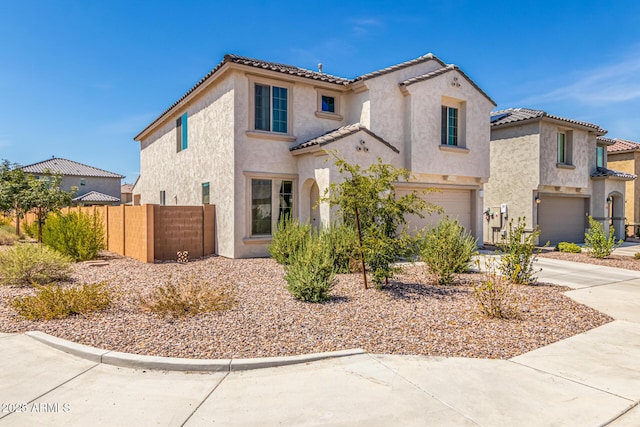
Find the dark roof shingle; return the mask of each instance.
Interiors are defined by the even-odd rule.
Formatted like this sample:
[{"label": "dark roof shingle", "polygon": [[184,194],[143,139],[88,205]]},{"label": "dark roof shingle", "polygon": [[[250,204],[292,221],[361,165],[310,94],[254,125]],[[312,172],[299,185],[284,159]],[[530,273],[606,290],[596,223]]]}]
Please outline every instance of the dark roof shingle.
[{"label": "dark roof shingle", "polygon": [[536,110],[525,108],[510,108],[491,113],[491,127],[535,119],[540,119],[544,117],[594,129],[597,133],[606,133],[605,129],[601,129],[599,125],[581,121],[566,118],[549,114],[542,110]]},{"label": "dark roof shingle", "polygon": [[102,203],[106,203],[119,202],[120,200],[119,198],[115,197],[95,191],[91,191],[87,193],[72,199],[73,202],[83,202]]},{"label": "dark roof shingle", "polygon": [[52,173],[57,173],[68,176],[102,177],[105,178],[124,178],[123,175],[118,174],[77,162],[62,158],[53,157],[53,158],[29,165],[20,168],[27,173],[38,174],[42,174],[48,171]]},{"label": "dark roof shingle", "polygon": [[376,139],[397,153],[399,153],[399,150],[391,144],[370,130],[360,123],[355,123],[338,128],[312,139],[303,142],[297,143],[290,147],[289,151],[294,151],[313,146],[323,146],[358,132],[362,131]]},{"label": "dark roof shingle", "polygon": [[597,167],[595,171],[591,175],[592,178],[601,177],[612,177],[621,178],[625,180],[632,180],[637,178],[637,175],[623,172],[617,171],[603,167]]}]

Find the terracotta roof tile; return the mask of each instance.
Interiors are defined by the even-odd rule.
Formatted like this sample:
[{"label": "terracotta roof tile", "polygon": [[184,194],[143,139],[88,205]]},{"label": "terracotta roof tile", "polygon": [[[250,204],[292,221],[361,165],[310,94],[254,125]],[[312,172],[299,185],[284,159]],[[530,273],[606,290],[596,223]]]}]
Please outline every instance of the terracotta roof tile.
[{"label": "terracotta roof tile", "polygon": [[620,152],[627,151],[636,151],[640,150],[640,143],[627,140],[621,139],[616,138],[611,140],[614,144],[607,146],[607,152],[610,153]]},{"label": "terracotta roof tile", "polygon": [[53,157],[53,158],[26,166],[21,168],[24,172],[34,174],[42,174],[48,171],[69,176],[102,177],[107,178],[124,178],[123,175],[118,174],[77,162],[62,158]]},{"label": "terracotta roof tile", "polygon": [[387,146],[397,153],[399,153],[399,150],[391,144],[368,129],[363,125],[359,123],[355,123],[341,127],[309,140],[295,144],[290,147],[290,151],[294,151],[313,146],[323,146],[358,132],[363,131]]},{"label": "terracotta roof tile", "polygon": [[491,113],[491,127],[535,119],[540,119],[544,117],[569,123],[591,128],[599,132],[606,133],[605,129],[601,129],[599,125],[581,121],[566,118],[549,114],[542,110],[536,110],[524,108],[510,108]]}]

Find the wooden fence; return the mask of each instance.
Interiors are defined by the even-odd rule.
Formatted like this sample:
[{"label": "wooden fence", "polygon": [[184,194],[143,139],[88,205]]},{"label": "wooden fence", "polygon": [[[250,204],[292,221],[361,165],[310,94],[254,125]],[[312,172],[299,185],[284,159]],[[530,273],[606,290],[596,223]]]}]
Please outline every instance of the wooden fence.
[{"label": "wooden fence", "polygon": [[[146,262],[153,262],[157,260],[177,260],[177,251],[188,251],[190,260],[215,253],[215,205],[189,206],[174,206],[144,205],[138,206],[120,205],[118,206],[96,206],[63,208],[62,213],[82,211],[86,213],[97,212],[103,218],[107,250]],[[27,214],[24,223],[32,223],[35,219],[35,214]]]}]

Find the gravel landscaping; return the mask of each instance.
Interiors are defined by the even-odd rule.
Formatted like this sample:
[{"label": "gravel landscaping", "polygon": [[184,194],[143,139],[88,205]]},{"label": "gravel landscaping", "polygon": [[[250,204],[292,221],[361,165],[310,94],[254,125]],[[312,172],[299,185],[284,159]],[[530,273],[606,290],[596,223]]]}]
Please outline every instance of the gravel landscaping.
[{"label": "gravel landscaping", "polygon": [[[18,332],[39,330],[58,337],[105,349],[139,354],[195,358],[239,358],[292,355],[355,348],[361,348],[372,353],[408,354],[492,358],[509,358],[588,330],[611,321],[610,317],[573,301],[562,294],[569,288],[552,285],[513,286],[519,300],[520,315],[516,320],[489,320],[478,313],[471,284],[483,277],[478,273],[462,274],[453,286],[436,286],[423,265],[406,265],[401,274],[382,290],[363,288],[361,274],[339,275],[331,299],[322,305],[297,301],[287,292],[282,267],[271,259],[232,260],[220,257],[211,257],[183,264],[173,263],[148,264],[104,252],[100,263],[88,262],[74,264],[74,283],[93,283],[106,280],[116,296],[113,306],[90,317],[76,316],[61,320],[37,322],[22,320],[7,303],[12,297],[33,293],[30,288],[0,287],[0,332]],[[154,287],[182,276],[194,276],[233,289],[237,302],[232,310],[177,319],[163,318],[140,309],[133,297],[146,294]]]},{"label": "gravel landscaping", "polygon": [[553,258],[567,261],[587,263],[624,269],[640,271],[640,261],[630,256],[612,255],[606,258],[602,259],[591,257],[585,252],[579,253],[565,253],[561,252],[547,251],[548,252],[543,252],[538,255],[540,257]]}]

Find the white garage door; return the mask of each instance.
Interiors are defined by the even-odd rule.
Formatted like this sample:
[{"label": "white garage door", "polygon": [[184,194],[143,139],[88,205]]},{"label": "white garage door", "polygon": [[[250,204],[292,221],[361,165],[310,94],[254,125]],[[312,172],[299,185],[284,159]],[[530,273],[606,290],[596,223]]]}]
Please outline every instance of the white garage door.
[{"label": "white garage door", "polygon": [[538,222],[541,232],[539,240],[541,245],[548,241],[553,245],[561,241],[574,242],[583,242],[585,230],[585,207],[588,200],[583,198],[557,197],[541,196],[541,202],[538,206]]},{"label": "white garage door", "polygon": [[[472,194],[471,190],[443,189],[437,192],[432,192],[423,197],[429,202],[438,205],[444,209],[444,213],[427,215],[423,219],[413,215],[407,219],[410,230],[420,229],[428,225],[435,225],[442,217],[447,216],[451,219],[457,219],[464,228],[471,231],[472,203]],[[410,191],[398,191],[398,195],[406,194]]]}]

